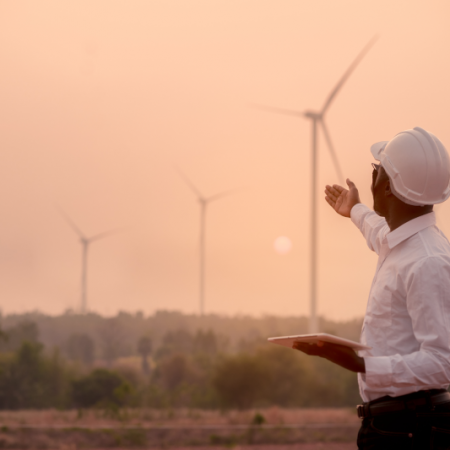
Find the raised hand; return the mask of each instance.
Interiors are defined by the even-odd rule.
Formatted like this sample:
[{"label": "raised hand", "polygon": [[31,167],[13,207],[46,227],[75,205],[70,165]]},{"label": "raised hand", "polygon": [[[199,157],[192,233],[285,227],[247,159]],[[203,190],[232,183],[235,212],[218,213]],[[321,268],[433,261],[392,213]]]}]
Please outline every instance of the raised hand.
[{"label": "raised hand", "polygon": [[350,217],[350,213],[353,206],[360,202],[359,194],[357,189],[354,183],[347,178],[346,182],[349,188],[348,190],[343,187],[338,185],[331,186],[327,185],[325,191],[326,196],[325,199],[332,208],[339,214],[345,217]]}]

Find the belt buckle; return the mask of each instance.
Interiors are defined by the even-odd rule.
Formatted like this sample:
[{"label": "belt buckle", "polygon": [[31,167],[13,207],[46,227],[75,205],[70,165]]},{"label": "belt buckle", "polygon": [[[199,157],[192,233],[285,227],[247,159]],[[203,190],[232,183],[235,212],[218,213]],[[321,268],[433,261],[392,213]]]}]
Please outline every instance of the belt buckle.
[{"label": "belt buckle", "polygon": [[356,406],[358,418],[364,418],[364,405],[362,404]]}]

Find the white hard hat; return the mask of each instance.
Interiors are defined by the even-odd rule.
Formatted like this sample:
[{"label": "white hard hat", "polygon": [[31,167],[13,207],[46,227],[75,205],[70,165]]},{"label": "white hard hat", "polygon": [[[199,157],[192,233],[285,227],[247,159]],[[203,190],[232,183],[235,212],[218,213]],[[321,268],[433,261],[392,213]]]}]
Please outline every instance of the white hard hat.
[{"label": "white hard hat", "polygon": [[447,150],[436,136],[419,127],[413,129],[401,132],[389,141],[379,142],[371,146],[371,152],[375,159],[380,161],[391,181],[391,189],[396,196],[406,203],[413,205],[426,205],[442,203],[450,197],[450,160]]}]

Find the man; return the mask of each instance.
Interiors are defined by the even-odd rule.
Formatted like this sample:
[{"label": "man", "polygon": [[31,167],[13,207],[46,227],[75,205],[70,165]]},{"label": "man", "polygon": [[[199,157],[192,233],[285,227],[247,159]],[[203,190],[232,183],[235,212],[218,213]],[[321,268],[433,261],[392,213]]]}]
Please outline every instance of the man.
[{"label": "man", "polygon": [[450,383],[450,243],[437,227],[433,205],[445,201],[450,195],[450,158],[445,148],[435,136],[418,127],[398,134],[391,141],[374,144],[370,149],[374,157],[381,164],[373,164],[372,183],[373,211],[361,203],[356,185],[347,179],[348,190],[338,185],[326,186],[326,200],[337,213],[352,220],[362,233],[370,249],[380,255],[370,292],[360,342],[372,348],[357,355],[351,348],[320,342],[316,345],[297,343],[293,346],[307,354],[323,357],[347,369],[357,372],[360,391],[364,404],[358,406],[358,416],[363,419],[358,438],[358,449],[450,449],[450,395],[447,391]]}]

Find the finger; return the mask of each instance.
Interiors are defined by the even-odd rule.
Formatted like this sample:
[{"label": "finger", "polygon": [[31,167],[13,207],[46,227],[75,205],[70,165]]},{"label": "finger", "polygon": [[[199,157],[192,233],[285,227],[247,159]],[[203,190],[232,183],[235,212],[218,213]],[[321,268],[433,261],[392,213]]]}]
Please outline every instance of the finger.
[{"label": "finger", "polygon": [[303,352],[307,354],[309,354],[310,348],[308,347],[311,347],[307,344],[296,342],[294,342],[292,346],[292,348]]},{"label": "finger", "polygon": [[347,178],[346,182],[348,186],[350,189],[355,188],[356,188],[355,184],[348,178]]},{"label": "finger", "polygon": [[326,193],[327,195],[325,196],[328,196],[332,201],[336,202],[339,197],[339,196],[334,195],[330,193]]},{"label": "finger", "polygon": [[338,194],[339,195],[348,190],[343,187],[335,184],[334,186],[333,184],[333,188]]},{"label": "finger", "polygon": [[311,345],[310,343],[300,342],[294,342],[293,346],[292,346],[293,348],[307,352],[311,349]]},{"label": "finger", "polygon": [[325,191],[326,195],[334,201],[336,201],[339,195],[335,195],[338,193],[334,190],[332,190],[332,188],[328,186],[327,187]]},{"label": "finger", "polygon": [[342,187],[338,185],[334,185],[331,190],[332,193],[337,197],[338,197],[341,195],[342,195],[349,191],[348,190],[343,188]]},{"label": "finger", "polygon": [[317,348],[319,347],[313,343],[309,343],[297,342],[293,344],[293,348],[294,348],[310,356],[320,356],[322,352],[321,353],[321,349]]},{"label": "finger", "polygon": [[309,344],[308,343],[298,342],[294,342],[292,346],[292,348],[300,349],[301,348],[305,348],[305,349],[309,348]]},{"label": "finger", "polygon": [[329,205],[333,208],[335,208],[336,202],[332,200],[327,196],[326,195],[325,199]]}]

